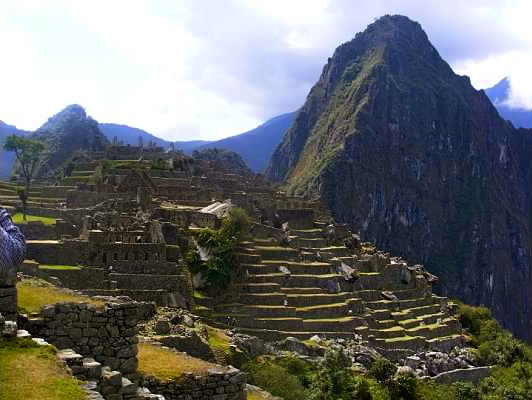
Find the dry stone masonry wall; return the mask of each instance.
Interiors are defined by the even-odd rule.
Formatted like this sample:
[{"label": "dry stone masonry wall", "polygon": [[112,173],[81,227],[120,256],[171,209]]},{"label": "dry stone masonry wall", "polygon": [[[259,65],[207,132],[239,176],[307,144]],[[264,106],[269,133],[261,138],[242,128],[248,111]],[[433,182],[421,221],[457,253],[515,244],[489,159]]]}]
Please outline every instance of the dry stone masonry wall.
[{"label": "dry stone masonry wall", "polygon": [[136,326],[138,322],[139,304],[134,302],[120,303],[108,302],[103,310],[87,303],[60,303],[43,307],[38,317],[28,319],[24,327],[33,335],[41,338],[61,349],[72,349],[81,355],[91,357],[106,366],[125,374],[135,373],[138,364],[137,355],[137,347]]}]

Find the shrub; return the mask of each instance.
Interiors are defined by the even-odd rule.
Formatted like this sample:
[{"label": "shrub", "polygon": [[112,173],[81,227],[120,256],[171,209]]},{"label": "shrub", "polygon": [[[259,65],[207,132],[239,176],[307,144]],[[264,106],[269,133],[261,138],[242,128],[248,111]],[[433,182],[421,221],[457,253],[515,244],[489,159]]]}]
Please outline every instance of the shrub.
[{"label": "shrub", "polygon": [[380,383],[388,383],[392,380],[397,368],[392,362],[385,358],[381,358],[376,360],[371,366],[368,372],[369,376],[374,378]]},{"label": "shrub", "polygon": [[308,400],[347,400],[372,399],[368,383],[364,378],[355,376],[350,369],[351,361],[349,357],[340,349],[329,349],[326,353],[324,359],[320,365],[320,371],[314,376],[311,387],[308,391]]},{"label": "shrub", "polygon": [[459,382],[454,385],[455,389],[455,396],[456,400],[480,400],[480,392],[472,383],[468,382]]},{"label": "shrub", "polygon": [[202,261],[195,249],[190,249],[187,253],[185,259],[190,270],[194,273],[201,272],[205,278],[208,287],[219,289],[224,288],[230,283],[232,267],[236,262],[233,251],[245,233],[246,234],[249,227],[249,220],[244,210],[240,208],[233,208],[223,220],[220,229],[216,230],[208,228],[201,229],[196,235],[197,244],[206,249],[210,255],[208,261]]},{"label": "shrub", "polygon": [[488,308],[484,307],[473,307],[462,303],[458,309],[457,315],[460,322],[463,328],[469,331],[469,333],[475,337],[479,337],[481,328],[487,321],[493,320],[492,316]]},{"label": "shrub", "polygon": [[303,386],[296,376],[292,375],[283,367],[274,363],[273,361],[258,359],[245,364],[242,369],[248,373],[248,382],[264,389],[276,396],[280,396],[286,400],[306,400],[305,391]]},{"label": "shrub", "polygon": [[416,376],[412,373],[398,375],[389,385],[389,389],[390,393],[392,399],[397,400],[417,400],[421,398],[418,388],[418,380]]}]

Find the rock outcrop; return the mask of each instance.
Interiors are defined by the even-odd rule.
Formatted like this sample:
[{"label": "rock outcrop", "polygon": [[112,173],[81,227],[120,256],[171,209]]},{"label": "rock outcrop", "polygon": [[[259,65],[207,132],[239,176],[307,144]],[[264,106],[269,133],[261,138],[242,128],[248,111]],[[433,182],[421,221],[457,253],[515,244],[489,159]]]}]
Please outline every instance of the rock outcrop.
[{"label": "rock outcrop", "polygon": [[270,180],[287,182],[288,191],[294,194],[323,198],[337,220],[348,223],[363,239],[375,242],[377,246],[414,262],[424,263],[428,269],[441,277],[440,294],[459,298],[469,303],[488,305],[500,321],[518,337],[530,340],[531,301],[530,244],[530,130],[518,130],[501,118],[484,92],[473,89],[468,77],[456,75],[431,44],[420,25],[402,16],[385,16],[369,26],[365,31],[336,49],[283,140],[271,158],[266,174]]}]

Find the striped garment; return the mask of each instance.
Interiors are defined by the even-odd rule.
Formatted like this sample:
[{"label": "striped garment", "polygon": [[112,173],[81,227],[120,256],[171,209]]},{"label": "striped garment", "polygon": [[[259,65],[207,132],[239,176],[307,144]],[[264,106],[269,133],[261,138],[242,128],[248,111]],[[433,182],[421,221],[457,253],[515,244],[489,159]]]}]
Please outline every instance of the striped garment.
[{"label": "striped garment", "polygon": [[16,273],[19,265],[21,265],[24,259],[25,253],[25,238],[19,228],[14,225],[8,212],[4,209],[0,209],[0,286],[9,285],[13,285],[16,280]]}]

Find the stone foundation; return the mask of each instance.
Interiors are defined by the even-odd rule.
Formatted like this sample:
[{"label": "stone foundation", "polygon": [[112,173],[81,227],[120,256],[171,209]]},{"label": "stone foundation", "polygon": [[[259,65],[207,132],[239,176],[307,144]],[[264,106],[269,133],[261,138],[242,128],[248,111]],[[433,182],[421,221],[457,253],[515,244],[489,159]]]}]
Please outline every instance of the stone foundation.
[{"label": "stone foundation", "polygon": [[147,388],[153,393],[163,395],[166,400],[196,399],[201,400],[245,400],[247,397],[245,392],[246,382],[246,374],[235,369],[227,370],[219,370],[213,369],[208,371],[207,376],[196,376],[190,373],[184,375],[181,381],[177,382],[173,380],[169,381],[161,381],[156,378],[151,376],[140,377],[139,384]]}]

